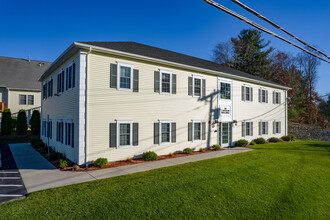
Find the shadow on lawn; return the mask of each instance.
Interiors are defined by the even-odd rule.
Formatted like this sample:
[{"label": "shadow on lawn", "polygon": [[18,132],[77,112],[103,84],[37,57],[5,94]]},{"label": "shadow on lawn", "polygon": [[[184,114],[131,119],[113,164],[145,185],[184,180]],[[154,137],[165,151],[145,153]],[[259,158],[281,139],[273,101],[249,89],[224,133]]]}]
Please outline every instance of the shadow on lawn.
[{"label": "shadow on lawn", "polygon": [[[328,143],[323,144],[311,143],[295,143],[298,145],[292,145],[292,147],[282,146],[281,145],[277,146],[275,144],[271,146],[267,147],[267,145],[261,146],[263,145],[252,147],[250,147],[256,150],[265,150],[290,151],[315,151],[326,152],[326,151],[330,152],[330,142]],[[319,149],[322,148],[323,148],[323,150]],[[313,149],[314,148],[316,149]]]}]

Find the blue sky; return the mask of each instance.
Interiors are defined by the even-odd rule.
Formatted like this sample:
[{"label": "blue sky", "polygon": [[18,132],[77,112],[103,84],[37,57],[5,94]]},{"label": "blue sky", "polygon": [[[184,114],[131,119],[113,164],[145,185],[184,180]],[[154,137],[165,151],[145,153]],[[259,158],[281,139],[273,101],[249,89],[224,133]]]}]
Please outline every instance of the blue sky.
[{"label": "blue sky", "polygon": [[[207,4],[201,0],[175,0],[157,1],[153,0],[97,1],[72,1],[68,0],[46,1],[25,1],[0,0],[0,56],[26,58],[30,55],[31,59],[52,61],[74,41],[134,41],[210,60],[215,44],[220,41],[225,41],[238,34],[243,29],[251,27],[247,24]],[[307,42],[315,45],[330,55],[330,46],[329,42],[330,28],[329,24],[330,0],[240,0],[245,4],[256,10]],[[322,95],[330,92],[330,64],[322,61],[319,70],[319,79],[317,85],[317,91]],[[290,38],[228,0],[216,0],[221,4],[247,17],[285,37]],[[272,41],[271,45],[277,49],[296,54],[299,50],[271,36],[264,34],[265,38]]]}]

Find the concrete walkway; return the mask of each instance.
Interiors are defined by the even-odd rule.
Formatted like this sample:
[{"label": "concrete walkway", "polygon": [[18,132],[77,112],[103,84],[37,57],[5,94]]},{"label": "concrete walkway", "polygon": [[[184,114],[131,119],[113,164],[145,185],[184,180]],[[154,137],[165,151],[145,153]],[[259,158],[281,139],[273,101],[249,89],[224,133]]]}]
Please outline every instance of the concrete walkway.
[{"label": "concrete walkway", "polygon": [[239,147],[226,149],[221,151],[217,151],[169,159],[144,163],[124,166],[98,170],[81,172],[60,171],[58,170],[27,143],[22,143],[20,144],[10,144],[10,148],[14,157],[28,193],[36,191],[68,185],[90,181],[94,180],[107,178],[141,172],[155,169],[165,167],[203,160],[215,158],[238,153],[250,151],[253,149],[241,148]]}]

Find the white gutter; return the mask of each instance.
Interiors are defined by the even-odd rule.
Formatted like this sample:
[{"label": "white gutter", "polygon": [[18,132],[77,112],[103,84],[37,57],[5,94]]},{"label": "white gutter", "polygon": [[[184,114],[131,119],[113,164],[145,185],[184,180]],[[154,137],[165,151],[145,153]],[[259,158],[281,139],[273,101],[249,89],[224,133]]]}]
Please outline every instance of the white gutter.
[{"label": "white gutter", "polygon": [[208,73],[213,75],[220,76],[231,79],[236,79],[254,83],[266,85],[282,89],[286,89],[287,90],[291,88],[289,87],[283,86],[257,80],[249,78],[226,73],[197,67],[192,66],[164,60],[153,58],[135,54],[125,52],[106,48],[95,46],[90,45],[77,42],[72,43],[80,48],[87,49],[91,48],[95,51],[105,52],[113,54],[132,58],[136,58],[148,61],[155,62],[163,64],[175,66],[193,70]]}]

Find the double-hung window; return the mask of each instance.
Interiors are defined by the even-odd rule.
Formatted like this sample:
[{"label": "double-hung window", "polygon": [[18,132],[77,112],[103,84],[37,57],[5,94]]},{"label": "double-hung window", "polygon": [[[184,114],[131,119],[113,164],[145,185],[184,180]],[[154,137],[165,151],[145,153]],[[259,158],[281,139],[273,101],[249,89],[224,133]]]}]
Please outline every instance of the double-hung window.
[{"label": "double-hung window", "polygon": [[133,65],[131,64],[122,63],[118,63],[117,68],[118,68],[117,72],[118,72],[117,82],[118,88],[118,90],[123,90],[132,91],[133,89]]},{"label": "double-hung window", "polygon": [[253,89],[252,87],[248,85],[244,85],[243,87],[242,85],[242,100],[245,101],[253,101]]},{"label": "double-hung window", "polygon": [[47,137],[51,139],[52,139],[52,122],[50,119],[47,123]]},{"label": "double-hung window", "polygon": [[19,97],[19,105],[26,105],[27,103],[27,96],[25,95],[20,94]]},{"label": "double-hung window", "polygon": [[63,93],[64,89],[64,70],[61,70],[57,75],[57,94],[59,94]]},{"label": "double-hung window", "polygon": [[63,133],[64,128],[64,124],[62,120],[58,120],[57,125],[57,135],[56,137],[58,142],[62,143],[64,142],[63,139],[64,141],[63,135],[64,131]]},{"label": "double-hung window", "polygon": [[281,104],[281,96],[280,92],[276,91],[274,91],[273,94],[273,103],[276,104]]},{"label": "double-hung window", "polygon": [[273,133],[276,134],[280,134],[281,132],[281,122],[279,121],[274,121],[273,128]]},{"label": "double-hung window", "polygon": [[264,121],[260,121],[259,124],[259,135],[267,135],[268,133],[268,122]]},{"label": "double-hung window", "polygon": [[53,95],[53,79],[50,79],[48,82],[48,97],[52,97]]},{"label": "double-hung window", "polygon": [[268,103],[268,91],[266,89],[262,88],[260,89],[259,90],[259,102],[264,103]]},{"label": "double-hung window", "polygon": [[163,70],[160,70],[160,74],[161,78],[160,88],[161,94],[171,94],[172,92],[172,72]]},{"label": "double-hung window", "polygon": [[68,120],[65,124],[65,144],[70,147],[73,147],[74,145],[74,124],[72,120]]},{"label": "double-hung window", "polygon": [[43,85],[43,90],[42,88],[43,94],[43,99],[46,99],[47,97],[47,83],[46,81]]},{"label": "double-hung window", "polygon": [[196,97],[201,97],[202,93],[202,78],[198,77],[193,77],[193,96]]},{"label": "double-hung window", "polygon": [[243,124],[243,130],[242,128],[243,134],[242,133],[243,138],[245,136],[253,136],[253,122],[249,121],[244,121]]},{"label": "double-hung window", "polygon": [[43,119],[42,124],[42,136],[46,137],[46,119]]},{"label": "double-hung window", "polygon": [[67,72],[67,82],[66,80],[67,86],[67,90],[72,89],[74,86],[74,62],[72,62],[68,65]]},{"label": "double-hung window", "polygon": [[229,83],[221,82],[220,95],[221,99],[231,99],[231,84]]},{"label": "double-hung window", "polygon": [[171,121],[160,121],[160,132],[161,130],[160,135],[161,133],[160,138],[160,143],[162,144],[167,143],[171,143]]},{"label": "double-hung window", "polygon": [[117,144],[118,148],[123,147],[131,147],[132,145],[132,135],[133,127],[132,129],[133,122],[131,121],[117,121],[117,140]]},{"label": "double-hung window", "polygon": [[202,122],[200,121],[193,121],[193,141],[201,141],[202,139]]},{"label": "double-hung window", "polygon": [[34,95],[28,95],[28,105],[34,105]]}]

